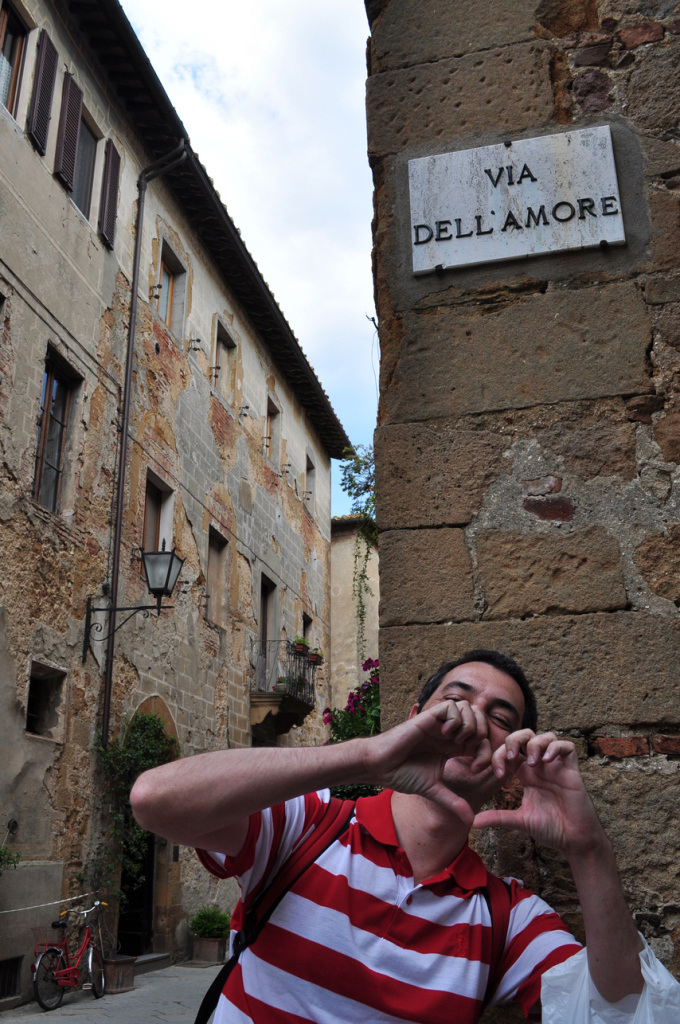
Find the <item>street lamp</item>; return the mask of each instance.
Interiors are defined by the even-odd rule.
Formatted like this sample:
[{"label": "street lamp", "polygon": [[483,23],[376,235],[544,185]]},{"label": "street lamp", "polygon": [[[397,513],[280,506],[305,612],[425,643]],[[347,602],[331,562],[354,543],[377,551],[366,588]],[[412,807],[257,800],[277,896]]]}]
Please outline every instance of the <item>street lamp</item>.
[{"label": "street lamp", "polygon": [[109,635],[95,638],[100,642],[105,640],[123,626],[137,611],[143,611],[148,616],[149,611],[155,611],[159,617],[161,610],[168,610],[175,606],[162,604],[163,598],[171,596],[180,573],[184,560],[178,556],[174,547],[171,551],[165,551],[165,540],[163,540],[161,551],[152,552],[142,551],[141,555],[144,574],[150,595],[156,600],[156,605],[147,605],[98,608],[92,605],[92,598],[87,598],[86,607],[85,630],[83,644],[82,662],[85,663],[92,633],[102,633],[104,626],[100,623],[92,621],[92,614],[101,611],[107,611],[115,614],[126,611],[131,613],[115,627]]}]

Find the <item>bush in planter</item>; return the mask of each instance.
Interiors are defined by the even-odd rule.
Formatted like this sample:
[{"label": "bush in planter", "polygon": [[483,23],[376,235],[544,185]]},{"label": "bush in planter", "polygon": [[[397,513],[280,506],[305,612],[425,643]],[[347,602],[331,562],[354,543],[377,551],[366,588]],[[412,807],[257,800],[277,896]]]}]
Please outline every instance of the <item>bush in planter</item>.
[{"label": "bush in planter", "polygon": [[229,937],[231,916],[218,909],[205,906],[199,909],[189,923],[190,930],[195,937],[204,938],[224,938]]},{"label": "bush in planter", "polygon": [[227,939],[230,928],[230,916],[217,908],[211,908],[206,906],[199,909],[196,915],[190,920],[189,925],[194,938],[193,945],[193,957],[195,961],[216,963],[223,962],[225,958]]}]

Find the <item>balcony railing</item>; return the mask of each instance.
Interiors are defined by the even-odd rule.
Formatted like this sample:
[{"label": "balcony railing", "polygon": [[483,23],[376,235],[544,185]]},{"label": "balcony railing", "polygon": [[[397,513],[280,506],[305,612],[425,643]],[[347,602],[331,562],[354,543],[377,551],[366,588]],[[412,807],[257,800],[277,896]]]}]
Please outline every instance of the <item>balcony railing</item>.
[{"label": "balcony railing", "polygon": [[290,641],[253,641],[252,646],[255,674],[252,688],[254,692],[276,692],[295,698],[312,709],[315,704],[315,679],[319,663],[310,658],[309,652],[298,651]]}]

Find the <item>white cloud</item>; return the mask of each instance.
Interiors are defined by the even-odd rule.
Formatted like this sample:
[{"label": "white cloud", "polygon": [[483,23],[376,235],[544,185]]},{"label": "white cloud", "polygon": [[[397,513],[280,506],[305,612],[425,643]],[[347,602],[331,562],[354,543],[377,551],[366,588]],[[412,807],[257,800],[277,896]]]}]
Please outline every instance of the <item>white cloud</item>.
[{"label": "white cloud", "polygon": [[[153,0],[124,0],[123,6],[225,204],[322,383],[353,443],[371,443],[375,421],[376,391],[371,359],[372,346],[377,373],[377,345],[365,314],[374,315],[370,261],[372,184],[366,156],[364,100],[367,25],[362,0],[251,0],[247,3],[166,0],[161,12]],[[334,515],[349,510],[334,472]]]}]

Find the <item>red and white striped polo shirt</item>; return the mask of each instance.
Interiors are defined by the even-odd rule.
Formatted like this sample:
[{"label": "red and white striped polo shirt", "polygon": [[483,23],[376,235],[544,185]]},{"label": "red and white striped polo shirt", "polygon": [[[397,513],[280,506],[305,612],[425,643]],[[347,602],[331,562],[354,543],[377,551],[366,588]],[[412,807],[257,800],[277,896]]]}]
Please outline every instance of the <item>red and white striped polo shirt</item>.
[{"label": "red and white striped polo shirt", "polygon": [[[486,872],[480,859],[467,845],[447,870],[415,886],[412,868],[396,837],[391,810],[391,790],[376,797],[360,799],[349,827],[289,889],[253,946],[245,950],[226,983],[215,1014],[215,1024],[295,1024],[312,1021],[324,1024],[415,1022],[426,1024],[474,1024],[481,1016],[491,953],[491,917],[485,894]],[[237,877],[242,894],[231,924],[236,931],[243,925],[243,901],[247,906],[321,821],[330,800],[328,790],[300,797],[252,816],[245,846],[235,858],[198,850],[202,863],[218,878]],[[510,879],[511,907],[507,940],[501,966],[502,976],[491,1005],[516,1000],[527,1014],[539,998],[541,974],[581,949],[549,906]]]}]

